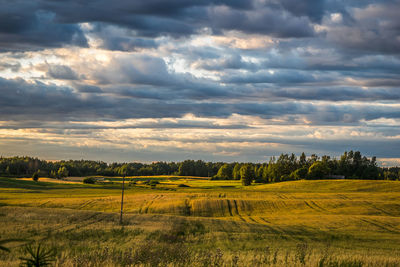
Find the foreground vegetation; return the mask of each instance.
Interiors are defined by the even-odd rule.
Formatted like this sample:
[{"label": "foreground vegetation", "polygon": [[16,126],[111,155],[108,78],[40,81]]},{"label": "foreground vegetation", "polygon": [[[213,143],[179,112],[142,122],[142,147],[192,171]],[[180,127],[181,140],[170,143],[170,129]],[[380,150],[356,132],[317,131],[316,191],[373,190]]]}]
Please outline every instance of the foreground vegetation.
[{"label": "foreground vegetation", "polygon": [[[140,265],[155,266],[160,265],[183,266],[399,266],[400,258],[400,182],[394,181],[341,180],[297,181],[255,185],[243,187],[239,181],[212,181],[198,177],[181,177],[162,176],[158,177],[128,177],[123,227],[118,224],[118,213],[120,205],[120,178],[109,178],[110,182],[95,184],[42,182],[18,179],[0,178],[0,239],[30,240],[56,252],[53,263],[57,266],[119,266]],[[26,250],[26,242],[16,241],[7,245],[11,252],[0,251],[0,266],[18,266]]]}]

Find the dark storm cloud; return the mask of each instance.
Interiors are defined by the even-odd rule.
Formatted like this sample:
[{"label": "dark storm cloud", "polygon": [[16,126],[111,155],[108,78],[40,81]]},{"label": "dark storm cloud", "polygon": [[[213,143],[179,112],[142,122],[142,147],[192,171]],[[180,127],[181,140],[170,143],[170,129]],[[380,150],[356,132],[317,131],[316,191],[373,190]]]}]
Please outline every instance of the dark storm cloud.
[{"label": "dark storm cloud", "polygon": [[82,93],[101,93],[103,92],[101,88],[97,86],[90,85],[84,84],[76,83],[72,86],[78,91]]},{"label": "dark storm cloud", "polygon": [[[186,77],[183,75],[175,75],[168,72],[168,68],[165,62],[162,58],[144,55],[133,55],[115,58],[103,69],[94,73],[93,78],[97,80],[101,84],[105,85],[110,84],[133,84],[166,86],[165,87],[171,86],[184,85]],[[186,75],[190,80],[191,75]]]},{"label": "dark storm cloud", "polygon": [[155,41],[151,39],[137,38],[129,38],[118,36],[111,37],[103,35],[96,35],[104,41],[101,47],[109,50],[130,51],[135,51],[142,48],[156,48],[158,45]]},{"label": "dark storm cloud", "polygon": [[[87,46],[87,42],[78,23],[90,22],[94,25],[116,25],[132,31],[131,35],[106,34],[101,27],[95,27],[96,35],[103,40],[103,47],[112,50],[132,51],[141,48],[154,48],[158,46],[150,37],[167,35],[175,37],[186,36],[197,33],[206,27],[218,34],[226,30],[234,30],[246,33],[255,33],[283,38],[300,37],[315,37],[314,24],[327,24],[328,29],[317,38],[322,38],[345,48],[384,53],[399,53],[399,22],[397,14],[399,7],[399,1],[345,1],[327,0],[297,1],[293,0],[243,1],[202,1],[198,0],[186,1],[179,0],[169,1],[160,0],[138,1],[121,0],[116,4],[105,0],[81,1],[51,1],[47,0],[17,1],[2,0],[0,15],[0,49],[9,51],[28,50],[69,45]],[[334,24],[326,20],[334,12],[342,13],[342,23]]]},{"label": "dark storm cloud", "polygon": [[135,51],[139,50],[143,48],[158,48],[158,43],[154,39],[150,38],[145,38],[137,37],[134,31],[125,28],[121,30],[118,26],[102,23],[93,23],[91,29],[87,31],[88,34],[95,37],[101,39],[102,43],[99,47],[109,50],[130,51]]},{"label": "dark storm cloud", "polygon": [[211,27],[218,32],[220,30],[237,30],[248,33],[256,33],[270,35],[283,38],[292,37],[311,37],[314,33],[309,20],[305,17],[297,17],[288,15],[284,10],[277,10],[266,8],[255,11],[243,11],[231,9],[224,7],[215,7],[209,9],[209,18],[211,22]]},{"label": "dark storm cloud", "polygon": [[9,80],[0,78],[0,91],[2,96],[0,99],[0,118],[8,120],[24,120],[28,119],[43,120],[77,120],[110,119],[115,120],[133,118],[150,118],[181,117],[188,113],[215,116],[228,116],[232,113],[223,105],[212,103],[194,103],[188,102],[182,103],[171,101],[168,102],[162,101],[138,99],[136,98],[110,97],[107,95],[93,94],[89,97],[83,96],[74,92],[74,90],[68,87],[59,87],[55,85],[47,85],[39,82],[33,83],[28,83],[21,79],[13,80]]},{"label": "dark storm cloud", "polygon": [[[154,0],[140,1],[122,0],[115,2],[100,0],[81,1],[73,0],[0,0],[0,75],[7,77],[24,77],[28,80],[0,78],[0,129],[29,129],[25,137],[7,137],[0,141],[0,148],[31,153],[63,149],[72,157],[84,151],[90,157],[97,157],[96,149],[69,147],[67,138],[95,140],[107,147],[104,151],[122,158],[138,153],[138,159],[154,160],[154,154],[161,155],[159,159],[184,159],[191,155],[200,155],[198,150],[167,145],[163,148],[129,149],[122,151],[114,148],[116,144],[130,146],[130,141],[110,138],[100,133],[114,134],[116,129],[158,129],[151,134],[140,139],[152,143],[173,141],[192,144],[209,143],[215,150],[236,156],[210,155],[209,151],[203,152],[203,156],[218,159],[259,158],[268,154],[279,154],[283,148],[296,152],[306,151],[339,154],[348,149],[359,150],[366,154],[387,157],[398,157],[399,131],[395,124],[400,117],[400,21],[398,17],[400,0],[312,0],[308,1],[288,0]],[[64,136],[65,140],[55,146],[39,141],[34,133]],[[168,133],[168,129],[192,131],[208,129],[213,133],[200,135],[196,138]],[[69,46],[87,47],[89,43],[98,50],[62,49],[23,53],[28,51]],[[273,134],[282,125],[296,125],[294,130]],[[314,138],[316,130],[326,130],[328,137]],[[247,137],[246,130],[252,125],[251,118],[255,119],[255,127]],[[216,122],[225,117],[231,124],[221,125]],[[227,135],[225,130],[239,129],[238,134]],[[274,125],[271,133],[261,118]],[[228,142],[242,144],[238,146],[225,147]],[[192,120],[186,114],[192,114],[197,118]],[[69,55],[83,50],[82,55]],[[119,52],[109,53],[101,49]],[[136,133],[141,131],[120,131]]]},{"label": "dark storm cloud", "polygon": [[[321,76],[329,78],[328,80],[340,78],[342,81],[344,76],[359,78],[376,79],[399,79],[400,71],[400,57],[395,55],[385,54],[365,54],[344,52],[333,47],[325,43],[292,39],[289,41],[281,41],[272,48],[265,48],[257,50],[241,50],[229,48],[225,48],[224,53],[217,54],[212,48],[208,48],[210,56],[208,58],[206,53],[202,58],[195,55],[189,50],[184,49],[182,53],[189,54],[189,60],[194,62],[191,66],[209,71],[218,71],[224,80],[249,80],[253,79],[258,80],[271,80],[276,79],[284,74],[287,76],[293,75],[293,81],[300,76],[309,76],[309,79],[315,73],[321,81]],[[274,76],[266,71],[274,70],[278,75]],[[292,80],[289,76],[288,81]]]},{"label": "dark storm cloud", "polygon": [[400,100],[400,92],[399,88],[373,88],[368,90],[357,87],[338,87],[334,86],[332,87],[319,87],[289,88],[278,88],[270,92],[270,96],[281,97],[289,99],[308,100],[318,100],[341,101],[349,101],[353,100],[362,101],[393,100],[393,101]]},{"label": "dark storm cloud", "polygon": [[221,99],[233,98],[243,96],[243,92],[235,92],[233,88],[231,87],[226,88],[220,87],[214,84],[200,83],[196,83],[192,81],[187,81],[186,85],[179,88],[174,87],[176,86],[168,87],[138,86],[108,86],[103,88],[104,92],[105,92],[119,96],[148,99],[161,100],[168,101],[172,99],[181,101],[190,102],[198,100]]},{"label": "dark storm cloud", "polygon": [[[273,144],[285,145],[291,147],[291,152],[301,152],[305,150],[305,148],[313,153],[317,152],[324,153],[323,151],[330,151],[326,154],[335,155],[339,155],[348,150],[361,151],[365,154],[370,156],[387,157],[397,157],[397,152],[389,149],[392,147],[400,146],[400,140],[381,139],[377,138],[372,142],[368,139],[362,138],[355,138],[343,137],[340,139],[329,139],[307,138],[301,137],[293,138],[293,136],[273,137],[236,137],[229,137],[222,135],[203,138],[175,138],[174,141],[185,143],[210,143],[216,146],[221,143],[236,143],[240,144],[245,142],[250,143],[258,143],[257,148],[263,147],[263,143],[265,144],[264,149]],[[142,139],[153,140],[163,142],[169,141],[171,139],[164,137],[150,137]],[[227,149],[230,151],[238,151],[247,150],[244,148],[236,149],[234,145]],[[278,150],[278,154],[283,152]]]},{"label": "dark storm cloud", "polygon": [[400,118],[400,111],[399,107],[376,105],[364,105],[354,106],[350,104],[335,105],[329,104],[317,104],[298,102],[266,102],[258,101],[235,103],[220,102],[211,100],[207,102],[191,100],[174,100],[173,94],[168,102],[163,100],[115,97],[111,98],[109,95],[93,94],[89,97],[75,93],[71,88],[61,87],[39,83],[28,83],[22,80],[12,80],[0,79],[0,88],[2,96],[0,100],[0,118],[4,120],[25,120],[29,119],[61,121],[66,120],[78,120],[109,119],[114,120],[134,118],[171,118],[181,117],[190,112],[199,117],[227,117],[233,114],[250,115],[265,118],[279,118],[286,117],[288,123],[302,117],[306,118],[314,124],[357,124],[362,120],[372,120],[382,118]]},{"label": "dark storm cloud", "polygon": [[400,8],[400,1],[390,1],[374,2],[367,6],[350,10],[352,21],[345,24],[331,25],[329,30],[327,32],[327,40],[338,44],[343,47],[357,51],[364,51],[376,53],[393,54],[400,54],[400,21],[398,17],[398,11]]},{"label": "dark storm cloud", "polygon": [[0,129],[11,129],[15,130],[20,129],[38,129],[38,131],[48,131],[57,132],[62,134],[72,130],[97,130],[120,129],[251,129],[252,127],[245,124],[230,124],[222,125],[215,123],[211,123],[207,121],[194,121],[181,119],[173,122],[169,121],[160,121],[128,123],[115,126],[97,125],[73,122],[75,123],[61,122],[49,122],[32,120],[32,121],[27,120],[23,121],[11,121],[4,125],[0,126]]},{"label": "dark storm cloud", "polygon": [[233,83],[265,83],[281,84],[292,83],[302,83],[315,82],[317,79],[310,73],[303,72],[297,71],[288,71],[282,70],[277,72],[261,71],[256,73],[237,75],[233,75],[227,78],[224,82]]},{"label": "dark storm cloud", "polygon": [[208,27],[208,19],[206,10],[207,6],[222,5],[235,9],[242,10],[250,10],[252,7],[252,1],[180,1],[182,0],[168,1],[153,0],[147,1],[130,1],[128,0],[118,1],[118,5],[112,4],[108,1],[99,0],[82,3],[70,1],[61,2],[47,1],[41,1],[41,7],[57,14],[58,20],[67,23],[92,22],[102,22],[115,24],[129,28],[138,31],[140,35],[149,36],[169,35],[176,36],[192,34],[200,28]]},{"label": "dark storm cloud", "polygon": [[64,65],[49,65],[47,73],[48,76],[55,79],[68,80],[76,80],[78,79],[78,75],[69,67]]},{"label": "dark storm cloud", "polygon": [[44,10],[41,10],[37,1],[10,1],[2,0],[0,3],[0,51],[12,51],[40,49],[44,47],[60,47],[66,45],[70,45],[87,46],[87,42],[79,26],[74,24],[61,24],[56,22],[54,18],[55,14]]},{"label": "dark storm cloud", "polygon": [[309,17],[312,21],[319,22],[320,22],[324,14],[325,10],[325,0],[310,0],[306,1],[290,0],[279,0],[281,1],[276,1],[276,4],[283,6],[282,7],[298,17],[305,16]]},{"label": "dark storm cloud", "polygon": [[70,88],[50,86],[38,82],[33,84],[28,83],[21,79],[11,80],[0,78],[0,89],[2,97],[0,98],[1,112],[0,116],[4,119],[23,118],[23,117],[40,119],[41,118],[63,116],[63,114],[68,114],[68,110],[76,108],[79,103],[79,101]]},{"label": "dark storm cloud", "polygon": [[93,77],[98,83],[102,85],[105,92],[122,96],[127,96],[140,98],[159,99],[169,100],[172,96],[175,99],[182,99],[191,100],[206,99],[226,97],[232,97],[238,94],[232,87],[222,86],[215,82],[204,79],[197,78],[188,73],[182,73],[170,72],[167,65],[163,59],[156,57],[141,55],[130,56],[115,58],[103,69],[94,73]]},{"label": "dark storm cloud", "polygon": [[108,49],[125,51],[135,49],[139,47],[155,47],[156,45],[152,40],[143,38],[143,36],[152,37],[166,35],[175,37],[191,35],[206,27],[210,28],[217,33],[223,30],[237,30],[249,33],[269,34],[280,37],[299,37],[310,36],[314,34],[310,21],[320,21],[320,5],[315,3],[305,4],[295,4],[286,1],[278,5],[274,3],[268,4],[260,8],[255,1],[183,1],[179,0],[171,1],[133,1],[125,0],[114,3],[102,0],[86,1],[50,1],[44,0],[20,1],[10,1],[2,0],[0,14],[0,49],[8,51],[28,50],[68,45],[87,46],[87,41],[78,24],[86,22],[116,25],[135,31],[136,36],[130,38],[122,36],[104,35],[101,28],[96,28],[98,37],[104,40],[103,46]]},{"label": "dark storm cloud", "polygon": [[20,70],[21,66],[22,65],[18,62],[8,63],[10,62],[0,62],[0,71],[2,70],[6,70],[8,69],[12,71],[13,72],[18,72]]},{"label": "dark storm cloud", "polygon": [[198,7],[202,7],[210,5],[224,5],[239,9],[249,9],[253,7],[253,1],[231,0],[172,0],[168,1],[160,0],[135,1],[125,0],[118,1],[118,4],[112,3],[106,0],[78,1],[60,1],[42,0],[40,2],[42,8],[50,10],[60,15],[59,16],[61,20],[79,22],[82,18],[86,18],[92,21],[102,21],[101,19],[98,19],[100,15],[104,15],[104,21],[111,20],[115,22],[124,19],[120,17],[115,17],[115,15],[126,16],[130,14],[143,15],[176,16],[180,16],[182,12],[188,9]]},{"label": "dark storm cloud", "polygon": [[232,55],[221,58],[216,59],[207,61],[208,60],[203,60],[197,64],[197,67],[200,68],[207,70],[217,70],[221,71],[229,69],[238,69],[255,70],[253,71],[258,70],[261,68],[260,64],[257,64],[249,62],[244,61],[241,55],[237,54],[232,54]]}]

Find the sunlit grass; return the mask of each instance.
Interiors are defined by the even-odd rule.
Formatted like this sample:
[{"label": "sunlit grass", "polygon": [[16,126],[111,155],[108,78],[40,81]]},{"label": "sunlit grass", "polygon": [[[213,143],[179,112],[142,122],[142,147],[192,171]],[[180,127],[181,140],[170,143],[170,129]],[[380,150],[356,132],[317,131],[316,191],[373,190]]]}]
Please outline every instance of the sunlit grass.
[{"label": "sunlit grass", "polygon": [[[271,250],[269,266],[281,266],[286,262],[291,262],[293,267],[300,262],[296,259],[296,245],[306,243],[309,247],[307,258],[308,266],[315,266],[324,255],[324,247],[329,247],[329,253],[341,260],[348,259],[361,261],[370,266],[387,261],[391,263],[399,261],[400,237],[400,182],[348,180],[326,181],[300,181],[242,187],[239,181],[211,181],[207,179],[188,177],[162,177],[154,189],[139,179],[135,184],[129,184],[131,177],[127,179],[125,195],[125,225],[122,231],[118,223],[118,213],[120,206],[121,183],[117,182],[92,185],[45,182],[0,178],[0,238],[25,238],[41,240],[59,249],[58,261],[60,266],[71,266],[84,259],[83,255],[99,256],[93,251],[103,251],[107,247],[115,252],[129,250],[158,238],[156,233],[164,233],[183,221],[187,221],[190,225],[198,223],[204,226],[205,231],[188,235],[184,241],[197,258],[204,250],[215,254],[218,247],[226,264],[235,259],[242,263],[266,260],[266,246]],[[0,254],[0,263],[18,266],[18,247],[9,254]],[[111,258],[108,265],[116,264],[118,258]],[[275,265],[272,260],[277,250]],[[182,183],[189,187],[177,187]]]}]

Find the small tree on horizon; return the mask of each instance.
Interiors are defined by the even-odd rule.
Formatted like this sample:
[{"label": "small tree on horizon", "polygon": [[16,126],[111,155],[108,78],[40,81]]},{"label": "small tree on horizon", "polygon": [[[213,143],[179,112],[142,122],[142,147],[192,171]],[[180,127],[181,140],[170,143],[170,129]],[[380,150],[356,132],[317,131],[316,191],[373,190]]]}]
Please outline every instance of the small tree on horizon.
[{"label": "small tree on horizon", "polygon": [[254,178],[254,167],[249,164],[244,164],[240,169],[240,173],[242,184],[245,186],[250,186]]},{"label": "small tree on horizon", "polygon": [[35,171],[32,177],[32,180],[36,182],[39,180],[39,174],[37,170],[36,173]]},{"label": "small tree on horizon", "polygon": [[61,166],[63,167],[60,167],[57,173],[58,177],[59,178],[63,178],[67,177],[69,173],[66,167],[65,166]]},{"label": "small tree on horizon", "polygon": [[223,179],[231,179],[232,177],[232,170],[229,165],[230,164],[226,164],[222,165],[218,171],[218,172],[215,176],[216,178]]}]

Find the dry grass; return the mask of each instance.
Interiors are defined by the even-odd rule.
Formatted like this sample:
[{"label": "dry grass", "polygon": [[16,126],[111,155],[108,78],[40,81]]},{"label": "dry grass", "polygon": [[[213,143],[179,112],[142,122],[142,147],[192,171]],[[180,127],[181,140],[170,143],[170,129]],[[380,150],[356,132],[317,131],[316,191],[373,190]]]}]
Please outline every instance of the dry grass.
[{"label": "dry grass", "polygon": [[[91,185],[75,184],[58,184],[46,182],[19,181],[0,178],[0,238],[25,238],[40,240],[58,249],[58,266],[96,266],[100,261],[102,266],[113,266],[125,263],[151,265],[151,253],[163,255],[171,254],[170,248],[184,249],[191,262],[180,262],[180,258],[164,259],[164,263],[200,266],[212,263],[233,266],[267,265],[274,266],[303,266],[303,261],[309,266],[354,266],[359,262],[366,266],[395,266],[400,260],[400,182],[376,181],[302,181],[265,185],[259,185],[243,188],[238,181],[212,181],[196,178],[172,179],[166,177],[153,189],[140,183],[126,189],[125,224],[122,229],[117,223],[120,200],[120,184]],[[15,244],[11,254],[0,254],[0,266],[18,266],[19,244]],[[174,227],[183,223],[187,229],[181,240]],[[190,186],[186,188],[176,187],[180,182]],[[150,254],[143,255],[148,250]]]}]

